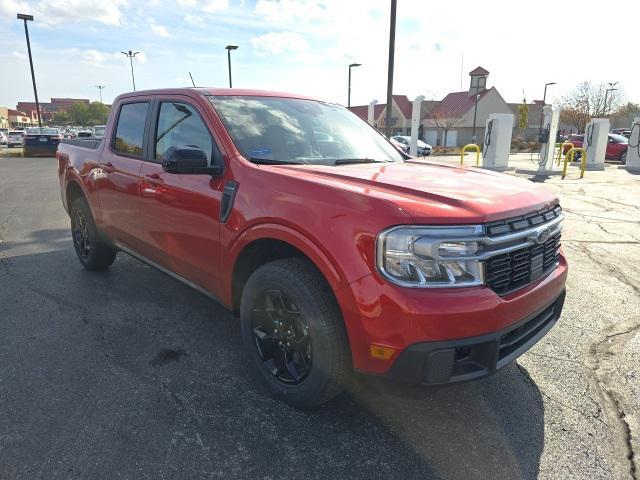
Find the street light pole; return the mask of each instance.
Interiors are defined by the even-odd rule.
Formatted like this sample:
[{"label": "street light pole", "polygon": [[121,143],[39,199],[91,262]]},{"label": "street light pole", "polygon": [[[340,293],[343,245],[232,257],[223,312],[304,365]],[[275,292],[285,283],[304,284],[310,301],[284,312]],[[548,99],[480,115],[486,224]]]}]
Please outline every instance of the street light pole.
[{"label": "street light pole", "polygon": [[351,87],[351,69],[354,67],[358,67],[362,65],[358,63],[353,63],[349,65],[348,85],[348,107],[350,107]]},{"label": "street light pole", "polygon": [[232,82],[231,63],[231,58],[230,54],[232,50],[237,50],[239,46],[233,45],[228,45],[224,48],[227,50],[228,54],[228,68],[229,84],[229,88],[232,88]]},{"label": "street light pole", "polygon": [[388,71],[387,94],[387,100],[385,122],[385,134],[388,138],[391,134],[391,123],[392,101],[393,79],[394,62],[395,40],[396,20],[397,0],[391,0],[390,21],[389,47],[388,58]]},{"label": "street light pole", "polygon": [[608,82],[608,85],[611,87],[605,91],[604,108],[603,116],[607,116],[607,105],[608,93],[613,91],[617,91],[619,89],[615,88],[614,87],[620,82]]},{"label": "street light pole", "polygon": [[544,88],[543,100],[542,105],[540,116],[540,119],[539,132],[541,132],[543,127],[544,111],[544,107],[546,104],[546,97],[547,87],[556,84],[556,82],[548,82],[550,83],[545,83]]},{"label": "street light pole", "polygon": [[35,99],[36,106],[36,110],[38,122],[39,127],[42,127],[42,122],[40,109],[37,91],[31,51],[30,45],[30,41],[28,31],[27,21],[33,21],[34,19],[33,15],[21,14],[17,14],[17,19],[24,21],[24,26],[27,45],[33,87]]},{"label": "street light pole", "polygon": [[135,56],[141,52],[132,52],[130,49],[126,52],[122,51],[121,53],[126,56],[130,59],[131,72],[132,78],[133,87],[133,91],[136,91],[135,81],[133,65],[132,61]]},{"label": "street light pole", "polygon": [[95,87],[99,89],[100,102],[101,104],[103,103],[102,96],[102,89],[105,88],[105,85],[95,85]]}]

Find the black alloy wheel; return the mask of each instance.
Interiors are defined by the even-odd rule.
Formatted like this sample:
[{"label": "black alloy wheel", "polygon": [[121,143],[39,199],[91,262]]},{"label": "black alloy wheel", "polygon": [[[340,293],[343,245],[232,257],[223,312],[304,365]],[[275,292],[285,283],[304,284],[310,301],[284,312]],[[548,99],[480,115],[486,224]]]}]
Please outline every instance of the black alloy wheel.
[{"label": "black alloy wheel", "polygon": [[308,374],[312,365],[312,345],[309,324],[303,317],[297,305],[281,291],[276,289],[264,290],[257,298],[252,310],[251,323],[254,340],[259,355],[266,369],[279,381],[285,384],[293,385],[302,382]]},{"label": "black alloy wheel", "polygon": [[88,223],[83,211],[80,209],[76,209],[72,221],[72,233],[74,242],[78,256],[82,259],[86,261],[89,259],[92,248],[92,244],[89,232]]}]

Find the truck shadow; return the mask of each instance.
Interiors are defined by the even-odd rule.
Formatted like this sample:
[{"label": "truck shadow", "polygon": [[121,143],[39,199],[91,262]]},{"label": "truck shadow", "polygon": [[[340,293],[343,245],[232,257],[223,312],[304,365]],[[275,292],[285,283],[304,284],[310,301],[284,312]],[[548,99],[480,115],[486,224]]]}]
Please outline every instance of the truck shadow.
[{"label": "truck shadow", "polygon": [[[0,296],[3,320],[0,324],[0,349],[3,353],[3,386],[12,393],[3,398],[3,411],[12,413],[0,416],[0,432],[20,429],[21,435],[7,438],[0,455],[0,465],[20,465],[23,478],[50,478],[69,471],[82,478],[248,478],[536,478],[544,442],[544,409],[539,389],[524,369],[513,364],[487,380],[432,390],[387,384],[356,375],[347,393],[313,411],[299,411],[271,398],[256,376],[244,351],[237,320],[220,305],[122,253],[108,272],[86,272],[79,266],[69,240],[65,248],[49,252],[18,256],[0,256]],[[60,232],[41,233],[42,240],[58,246]]]}]

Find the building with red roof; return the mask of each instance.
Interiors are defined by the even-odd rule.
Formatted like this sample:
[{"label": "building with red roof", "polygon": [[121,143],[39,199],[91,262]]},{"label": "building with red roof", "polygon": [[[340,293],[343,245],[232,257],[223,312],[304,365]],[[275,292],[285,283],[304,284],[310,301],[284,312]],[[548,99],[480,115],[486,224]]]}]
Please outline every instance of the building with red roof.
[{"label": "building with red roof", "polygon": [[[483,141],[486,119],[493,113],[514,114],[514,130],[528,140],[534,140],[537,132],[537,125],[543,105],[539,100],[529,105],[529,112],[526,128],[517,130],[517,120],[518,104],[506,102],[495,86],[487,87],[489,71],[479,66],[469,72],[470,79],[469,90],[450,92],[440,101],[427,100],[422,103],[420,137],[430,144],[435,145],[455,147],[474,142],[474,112],[475,114],[475,142],[479,144]],[[411,124],[412,102],[404,95],[393,95],[391,135],[411,135]],[[374,111],[373,125],[382,130],[385,126],[386,104],[376,104]],[[350,107],[350,109],[364,120],[368,120],[368,105]]]}]

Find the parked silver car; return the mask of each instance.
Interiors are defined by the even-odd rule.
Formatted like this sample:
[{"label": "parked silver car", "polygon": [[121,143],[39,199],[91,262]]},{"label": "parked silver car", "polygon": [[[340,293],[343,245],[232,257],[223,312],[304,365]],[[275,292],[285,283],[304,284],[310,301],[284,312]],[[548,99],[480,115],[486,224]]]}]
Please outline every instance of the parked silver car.
[{"label": "parked silver car", "polygon": [[7,136],[7,146],[10,147],[22,147],[23,139],[23,137],[25,133],[24,131],[15,130],[13,131],[9,131],[8,135]]}]

